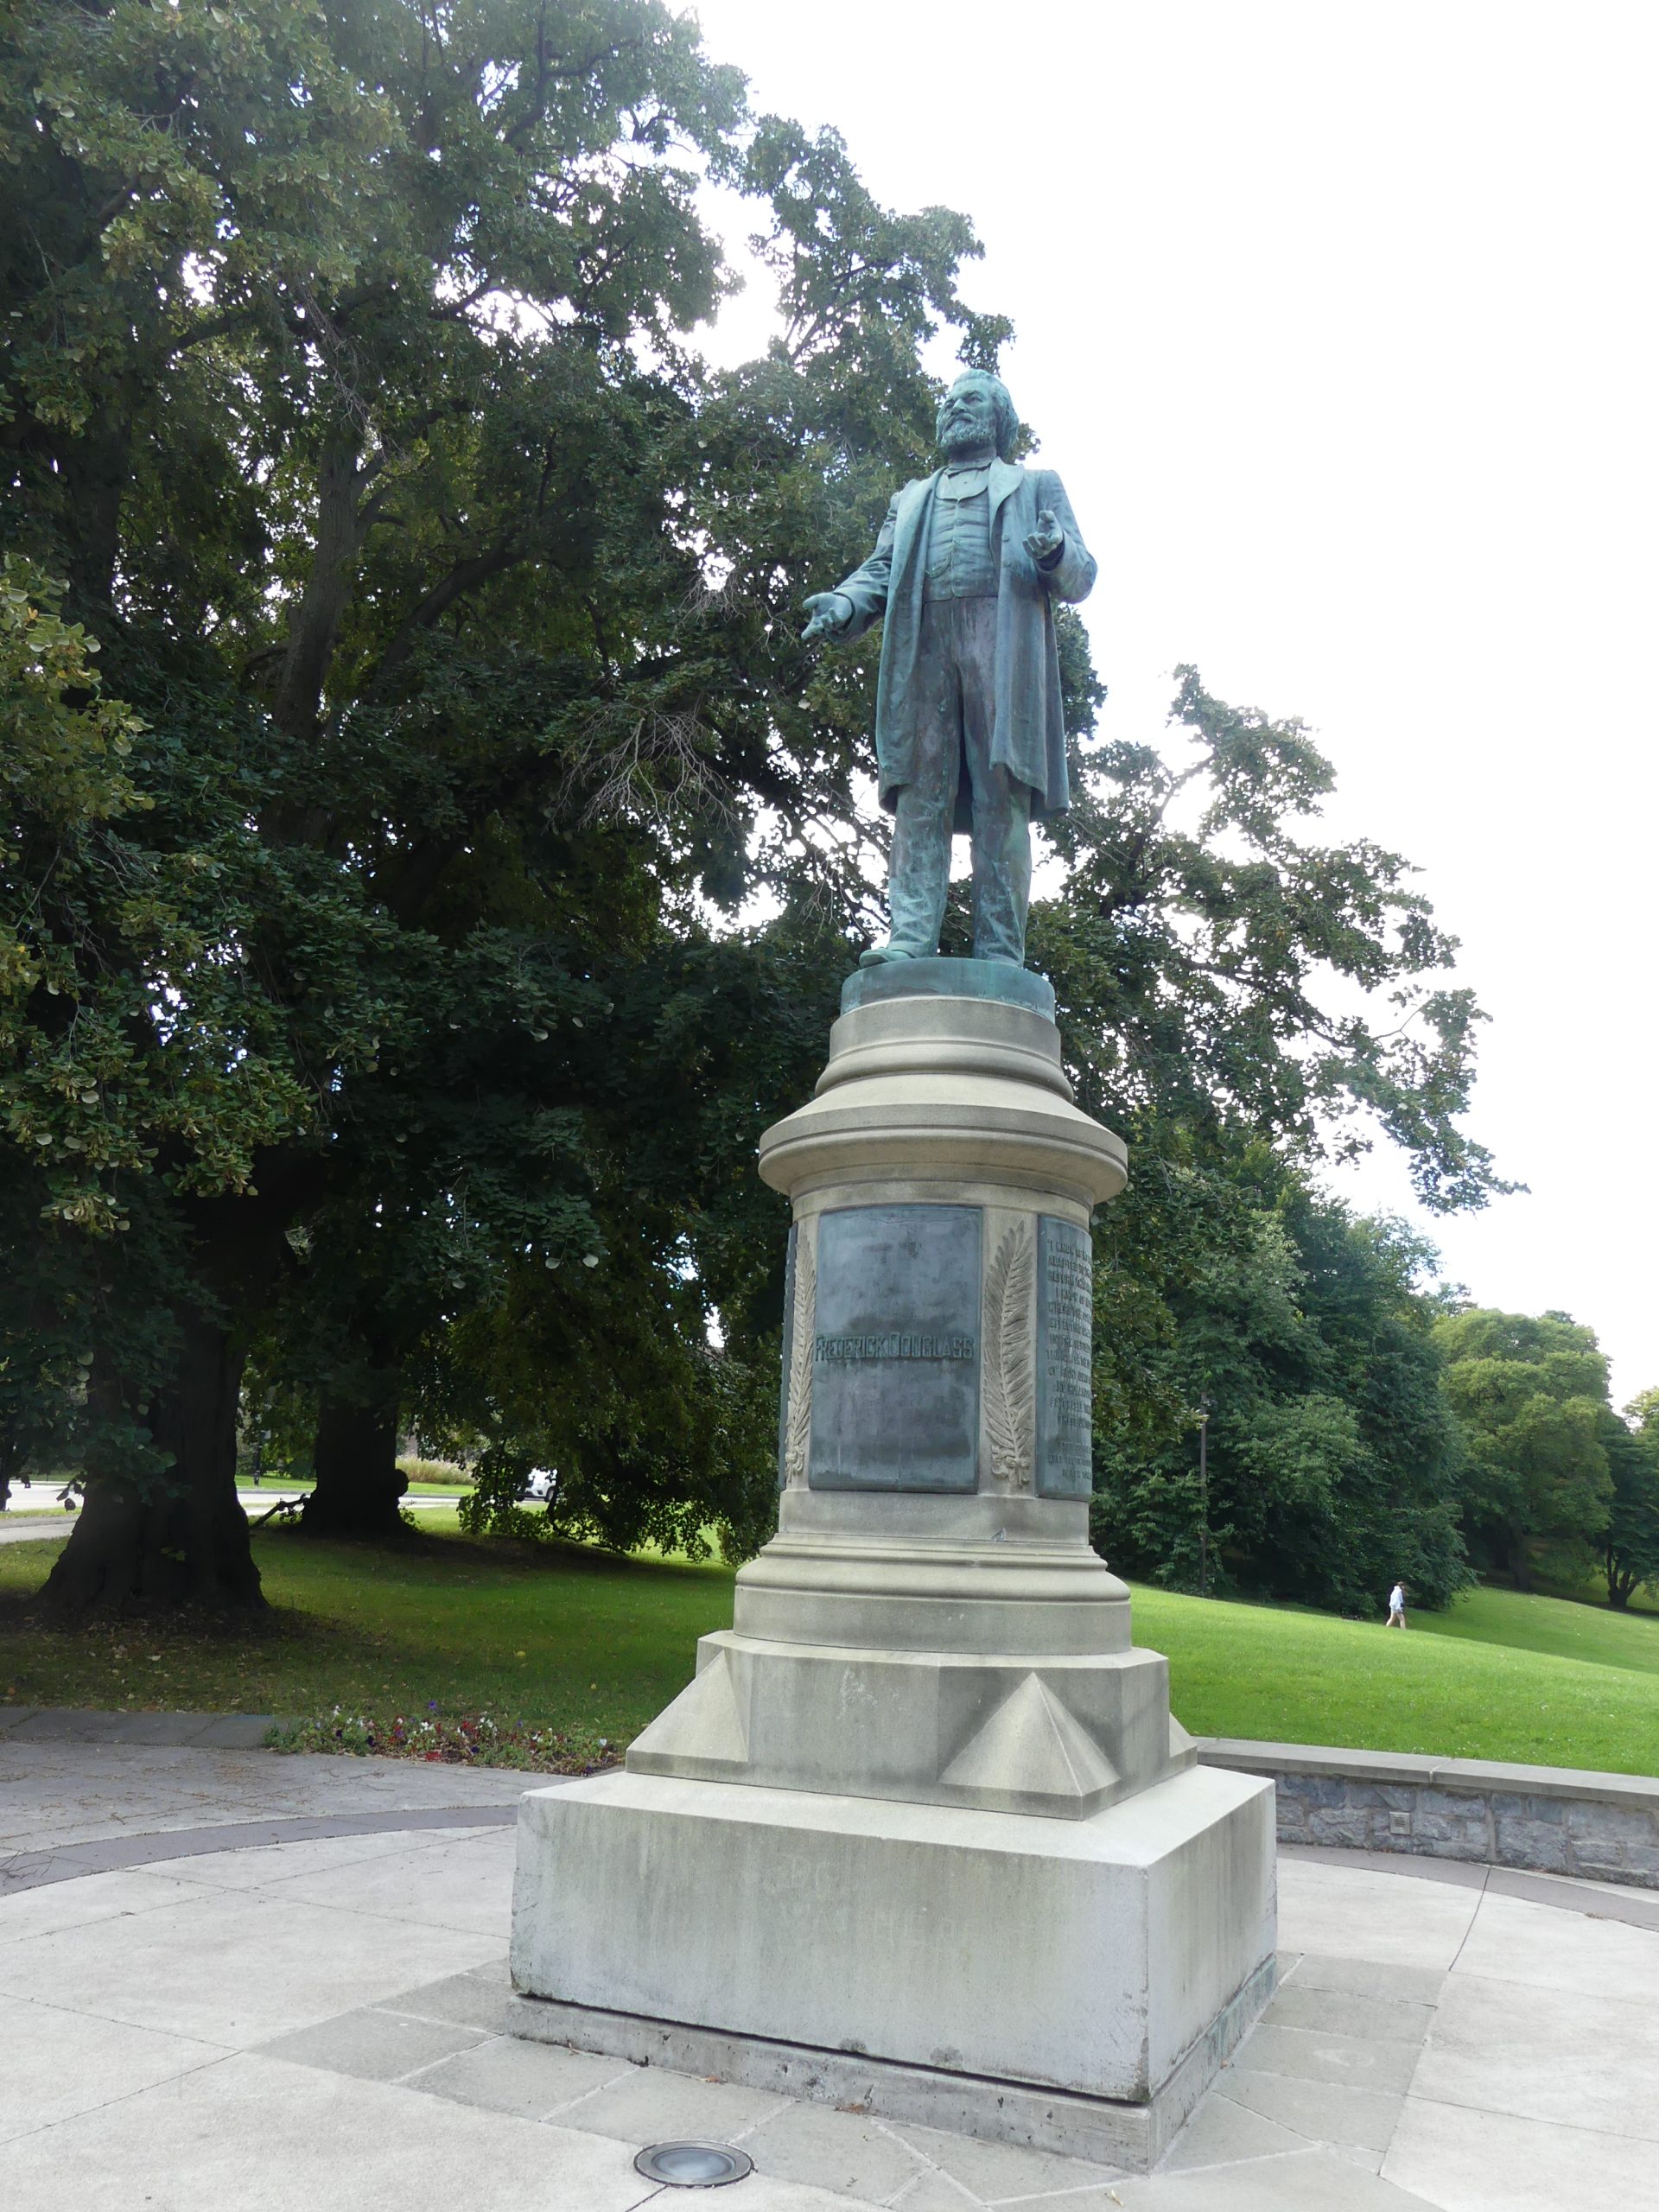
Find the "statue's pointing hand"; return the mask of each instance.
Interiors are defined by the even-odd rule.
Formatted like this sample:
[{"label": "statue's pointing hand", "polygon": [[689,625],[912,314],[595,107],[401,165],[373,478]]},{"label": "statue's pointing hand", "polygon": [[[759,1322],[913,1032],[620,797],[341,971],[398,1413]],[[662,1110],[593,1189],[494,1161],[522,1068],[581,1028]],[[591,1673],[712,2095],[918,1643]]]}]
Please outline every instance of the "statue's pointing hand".
[{"label": "statue's pointing hand", "polygon": [[810,643],[822,637],[836,635],[845,629],[853,616],[853,604],[841,593],[831,592],[808,595],[803,603],[810,619],[802,634],[802,643]]},{"label": "statue's pointing hand", "polygon": [[1036,529],[1027,535],[1024,540],[1025,549],[1039,568],[1050,567],[1057,559],[1065,542],[1065,532],[1052,510],[1044,508],[1039,512]]}]

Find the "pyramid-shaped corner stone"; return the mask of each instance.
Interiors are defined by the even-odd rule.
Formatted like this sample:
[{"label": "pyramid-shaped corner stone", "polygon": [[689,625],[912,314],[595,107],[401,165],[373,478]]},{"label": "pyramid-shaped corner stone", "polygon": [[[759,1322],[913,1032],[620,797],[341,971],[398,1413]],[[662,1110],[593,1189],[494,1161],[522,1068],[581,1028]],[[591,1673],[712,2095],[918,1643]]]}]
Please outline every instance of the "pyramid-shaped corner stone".
[{"label": "pyramid-shaped corner stone", "polygon": [[733,1770],[748,1764],[747,1732],[729,1656],[721,1651],[702,1668],[691,1683],[630,1745],[626,1764],[632,1771],[708,1776],[718,1770]]},{"label": "pyramid-shaped corner stone", "polygon": [[980,1803],[991,1800],[1047,1810],[1083,1813],[1094,1809],[1119,1783],[1119,1772],[1080,1722],[1057,1699],[1037,1674],[1032,1673],[1000,1704],[945,1769],[940,1780]]}]

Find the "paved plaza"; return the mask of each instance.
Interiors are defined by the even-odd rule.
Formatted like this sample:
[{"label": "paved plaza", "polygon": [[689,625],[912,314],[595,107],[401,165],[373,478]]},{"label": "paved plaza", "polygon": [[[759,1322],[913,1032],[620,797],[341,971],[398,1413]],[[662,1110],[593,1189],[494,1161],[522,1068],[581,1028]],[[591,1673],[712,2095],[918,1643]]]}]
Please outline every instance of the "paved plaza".
[{"label": "paved plaza", "polygon": [[734,2212],[820,2212],[874,2205],[924,2212],[1020,2206],[1026,2212],[1588,2212],[1659,2207],[1659,1897],[1586,1883],[1329,1853],[1287,1853],[1280,1862],[1281,1991],[1158,2172],[1141,2177],[505,2037],[501,2032],[518,1776],[388,1761],[294,1758],[200,1742],[64,1741],[64,1725],[13,1718],[0,1751],[0,2190],[7,2212],[287,2212],[310,2202],[351,2212],[446,2202],[475,2212],[620,2212],[662,2195],[632,2164],[641,2145],[683,2135],[742,2145],[756,2171],[716,2201]]}]

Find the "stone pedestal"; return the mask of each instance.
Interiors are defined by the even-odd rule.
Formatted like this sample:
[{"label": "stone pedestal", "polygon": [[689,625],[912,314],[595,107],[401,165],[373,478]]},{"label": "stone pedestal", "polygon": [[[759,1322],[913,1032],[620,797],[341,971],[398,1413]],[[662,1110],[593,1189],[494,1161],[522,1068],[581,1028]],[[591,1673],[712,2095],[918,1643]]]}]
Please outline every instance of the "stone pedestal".
[{"label": "stone pedestal", "polygon": [[1125,1183],[1123,1146],[1072,1103],[1046,982],[1001,964],[937,959],[853,976],[815,1098],[762,1138],[760,1173],[793,1202],[779,1439],[779,1534],[738,1577],[734,1627],[702,1640],[695,1680],[630,1748],[626,1774],[531,1795],[523,1808],[512,1948],[518,2030],[1120,2162],[1150,2163],[1269,1992],[1274,1942],[1272,1785],[1196,1769],[1192,1744],[1169,1715],[1166,1662],[1131,1643],[1128,1592],[1090,1548],[1090,1212]]}]

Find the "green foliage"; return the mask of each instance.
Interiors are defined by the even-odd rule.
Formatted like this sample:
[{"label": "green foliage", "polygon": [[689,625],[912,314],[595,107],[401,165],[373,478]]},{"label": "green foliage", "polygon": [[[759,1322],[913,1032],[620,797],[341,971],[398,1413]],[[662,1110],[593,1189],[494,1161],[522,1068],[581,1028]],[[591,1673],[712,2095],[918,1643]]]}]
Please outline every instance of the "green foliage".
[{"label": "green foliage", "polygon": [[[0,245],[0,466],[6,483],[0,980],[0,1228],[22,1261],[0,1294],[0,1474],[42,1457],[85,1464],[92,1488],[60,1594],[157,1593],[170,1560],[202,1576],[203,1497],[229,1496],[238,1408],[280,1462],[300,1463],[328,1405],[396,1428],[479,1462],[473,1527],[747,1554],[769,1528],[784,1210],[751,1173],[757,1133],[810,1088],[838,982],[873,917],[883,827],[865,802],[877,646],[817,657],[798,642],[798,598],[866,551],[895,482],[928,465],[938,392],[922,352],[943,329],[989,365],[1008,327],[966,306],[957,280],[978,245],[961,214],[881,207],[835,135],[747,113],[742,86],[658,0],[401,0],[22,5],[0,28],[0,157],[17,215]],[[1321,1205],[1305,1177],[1381,1129],[1406,1149],[1430,1205],[1474,1205],[1497,1185],[1463,1129],[1477,1012],[1431,980],[1452,951],[1397,855],[1306,837],[1332,772],[1299,727],[1224,706],[1185,671],[1174,710],[1188,754],[1088,743],[1101,690],[1069,609],[1059,638],[1080,804],[1056,834],[1071,879],[1033,918],[1033,958],[1053,976],[1080,1101],[1130,1138],[1136,1180],[1102,1224],[1097,1324],[1103,1527],[1131,1555],[1186,1580],[1203,1539],[1229,1578],[1358,1608],[1402,1569],[1422,1597],[1456,1588],[1455,1444],[1438,1398],[1406,1240]],[[750,195],[785,326],[763,359],[713,376],[683,343],[728,283],[696,200],[709,175]],[[1192,1409],[1213,1398],[1211,1497],[1195,1495]],[[558,1471],[546,1510],[516,1503],[530,1465]],[[1387,1017],[1325,1010],[1325,982]],[[752,897],[777,918],[733,929]]]},{"label": "green foliage", "polygon": [[[1357,1218],[1258,1152],[1252,1170],[1232,1177],[1154,1160],[1097,1231],[1095,1529],[1104,1550],[1127,1569],[1184,1589],[1240,1587],[1368,1615],[1395,1577],[1403,1575],[1421,1605],[1444,1605],[1468,1580],[1455,1510],[1459,1444],[1444,1402],[1427,1304],[1416,1287],[1427,1251],[1399,1225]],[[1197,1427],[1208,1410],[1207,1486],[1200,1482]]]},{"label": "green foliage", "polygon": [[[1187,740],[1185,760],[1121,741],[1084,753],[1078,799],[1049,831],[1072,867],[1064,892],[1033,912],[1033,961],[1053,978],[1084,1103],[1145,1144],[1150,1120],[1224,1152],[1263,1139],[1304,1163],[1351,1158],[1378,1128],[1406,1153],[1420,1196],[1432,1211],[1478,1207],[1499,1189],[1489,1154],[1457,1125],[1468,1103],[1479,1014],[1470,993],[1434,985],[1458,948],[1436,925],[1408,861],[1370,843],[1323,847],[1303,836],[1334,776],[1300,724],[1226,706],[1183,669],[1170,720]],[[1327,1003],[1333,985],[1365,996],[1357,1011],[1335,1014]]]},{"label": "green foliage", "polygon": [[1624,1611],[1637,1590],[1659,1588],[1659,1388],[1643,1392],[1627,1407],[1623,1422],[1609,1416],[1602,1425],[1611,1489],[1601,1560],[1611,1605]]},{"label": "green foliage", "polygon": [[[1096,1531],[1115,1558],[1181,1587],[1239,1586],[1365,1613],[1400,1574],[1421,1604],[1444,1605],[1467,1580],[1457,1509],[1460,1443],[1445,1402],[1421,1283],[1433,1251],[1395,1224],[1361,1222],[1317,1195],[1314,1173],[1384,1135],[1404,1149],[1423,1203],[1440,1211],[1478,1205],[1500,1189],[1489,1154],[1464,1132],[1478,1014],[1469,994],[1436,982],[1455,954],[1402,858],[1368,843],[1326,847],[1311,835],[1333,773],[1301,726],[1219,702],[1185,669],[1171,713],[1186,757],[1124,742],[1078,747],[1078,804],[1052,835],[1072,865],[1064,891],[1033,910],[1033,960],[1054,979],[1069,1065],[1081,1103],[1128,1137],[1134,1169],[1129,1190],[1096,1226]],[[1074,664],[1075,723],[1085,734],[1092,721],[1092,674]],[[1198,1416],[1208,1401],[1208,1497],[1198,1476]]]},{"label": "green foliage", "polygon": [[1611,1422],[1606,1362],[1592,1332],[1558,1313],[1534,1318],[1474,1307],[1443,1315],[1435,1324],[1434,1337],[1446,1362],[1446,1392],[1467,1439],[1463,1507],[1478,1554],[1511,1574],[1517,1588],[1526,1588],[1535,1560],[1560,1573],[1586,1563],[1606,1525],[1613,1491],[1606,1446]]},{"label": "green foliage", "polygon": [[[961,216],[891,214],[865,191],[838,138],[746,116],[740,79],[708,62],[688,22],[651,0],[478,0],[446,10],[262,0],[238,10],[118,3],[99,15],[19,7],[0,48],[0,153],[22,219],[0,245],[7,529],[59,573],[146,729],[73,869],[42,864],[54,814],[75,814],[74,762],[46,756],[29,792],[35,843],[7,891],[29,961],[66,961],[53,1141],[24,1156],[78,1207],[136,1221],[171,1272],[145,1285],[160,1333],[137,1360],[113,1288],[89,1340],[126,1492],[228,1485],[233,1420],[198,1467],[168,1405],[207,1390],[232,1407],[250,1355],[251,1421],[291,1455],[319,1402],[384,1408],[485,1459],[480,1499],[500,1502],[526,1457],[560,1466],[564,1524],[618,1541],[716,1528],[739,1550],[765,1533],[777,1202],[731,1186],[760,1128],[804,1077],[802,1007],[819,1027],[865,877],[857,836],[823,852],[820,825],[849,823],[868,725],[869,664],[818,676],[798,643],[793,604],[831,547],[856,542],[926,448],[937,394],[918,349],[945,321],[982,353],[1001,333],[957,297],[957,264],[977,248]],[[727,281],[694,203],[710,174],[754,196],[789,305],[789,339],[749,371],[711,379],[681,341]],[[29,970],[14,1082],[51,1090],[54,995]],[[707,914],[769,886],[785,919],[760,941],[715,945]],[[33,1344],[69,1326],[57,1311],[19,1324]],[[642,1130],[642,1102],[672,1096],[677,1111]],[[112,1525],[89,1510],[77,1552]]]}]

